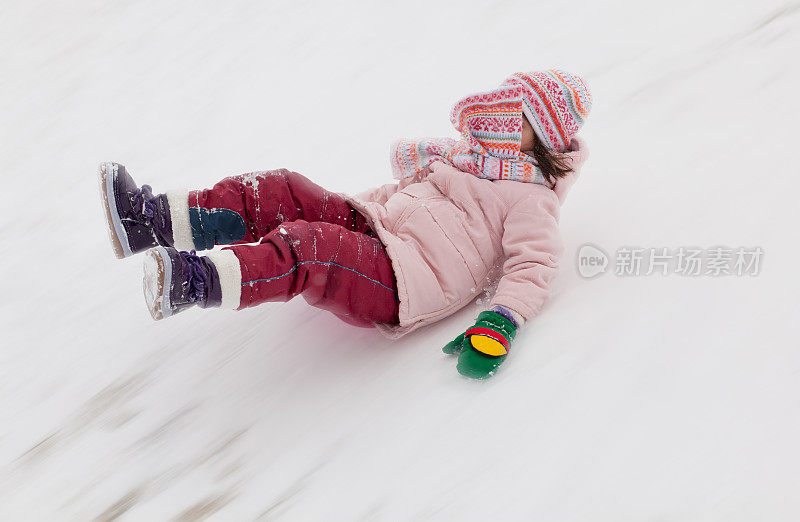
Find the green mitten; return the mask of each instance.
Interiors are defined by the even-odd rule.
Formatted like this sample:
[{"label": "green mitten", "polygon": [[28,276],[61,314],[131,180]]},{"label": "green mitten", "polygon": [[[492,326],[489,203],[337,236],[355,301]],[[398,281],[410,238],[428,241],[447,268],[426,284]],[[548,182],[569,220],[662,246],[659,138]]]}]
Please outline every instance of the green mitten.
[{"label": "green mitten", "polygon": [[464,376],[477,379],[485,379],[492,375],[507,356],[510,345],[516,334],[517,328],[509,319],[494,311],[484,311],[479,315],[475,325],[444,347],[443,352],[450,354],[459,353],[457,369]]},{"label": "green mitten", "polygon": [[465,335],[462,333],[455,339],[443,347],[442,351],[447,354],[451,355],[460,353],[463,347],[463,343]]}]

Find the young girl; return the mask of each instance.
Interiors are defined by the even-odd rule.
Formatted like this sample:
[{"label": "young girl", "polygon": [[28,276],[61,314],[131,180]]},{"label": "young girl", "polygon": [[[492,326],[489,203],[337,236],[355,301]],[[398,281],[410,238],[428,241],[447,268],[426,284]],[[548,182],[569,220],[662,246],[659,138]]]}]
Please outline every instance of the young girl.
[{"label": "young girl", "polygon": [[[454,105],[450,120],[464,139],[437,138],[399,141],[392,145],[391,163],[397,182],[351,196],[329,192],[297,173],[282,169],[227,177],[208,190],[175,190],[154,196],[149,185],[137,186],[122,164],[104,163],[99,167],[100,187],[113,248],[119,259],[144,251],[144,294],[153,319],[162,319],[192,306],[243,309],[269,301],[287,301],[300,293],[312,305],[331,311],[349,323],[374,326],[393,339],[446,316],[472,302],[480,291],[497,285],[488,310],[480,313],[475,324],[443,349],[446,353],[459,354],[457,370],[468,377],[487,378],[502,364],[519,327],[538,313],[546,298],[562,249],[558,226],[559,208],[587,157],[586,143],[576,134],[590,112],[592,96],[582,78],[556,69],[514,74],[493,90],[468,96]],[[234,245],[199,256],[196,251],[212,249],[216,245]]]}]

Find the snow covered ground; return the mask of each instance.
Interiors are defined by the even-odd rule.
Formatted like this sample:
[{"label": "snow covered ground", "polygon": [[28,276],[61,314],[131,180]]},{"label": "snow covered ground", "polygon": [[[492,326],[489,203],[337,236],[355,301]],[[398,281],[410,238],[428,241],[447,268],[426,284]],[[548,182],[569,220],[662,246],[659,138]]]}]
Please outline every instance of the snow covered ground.
[{"label": "snow covered ground", "polygon": [[[28,1],[0,3],[0,173],[2,184],[0,347],[0,519],[5,520],[254,520],[797,520],[800,514],[800,345],[798,341],[798,216],[797,118],[800,113],[800,2],[671,1],[307,2]],[[520,337],[502,370],[489,382],[466,381],[439,349],[472,322],[480,304],[394,343],[369,330],[355,329],[299,301],[238,312],[195,310],[156,324],[150,319],[141,294],[141,258],[117,261],[110,254],[94,174],[99,161],[118,160],[157,191],[180,186],[201,188],[231,174],[287,166],[337,191],[354,192],[389,180],[388,143],[403,136],[450,135],[449,108],[461,95],[492,87],[510,72],[557,66],[582,74],[594,92],[594,109],[583,131],[593,154],[563,209],[562,228],[568,246],[552,300]],[[612,263],[607,273],[587,281],[576,272],[576,252],[588,242],[613,255],[622,247],[761,247],[764,253],[758,276],[618,276]]]}]

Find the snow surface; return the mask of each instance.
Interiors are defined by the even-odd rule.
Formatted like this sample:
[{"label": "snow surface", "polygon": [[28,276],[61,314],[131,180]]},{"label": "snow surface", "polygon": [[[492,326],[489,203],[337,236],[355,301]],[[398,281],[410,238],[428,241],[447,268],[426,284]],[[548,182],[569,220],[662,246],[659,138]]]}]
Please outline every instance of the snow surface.
[{"label": "snow surface", "polygon": [[[2,347],[0,351],[0,520],[198,520],[727,520],[797,520],[800,515],[800,360],[798,345],[798,169],[795,157],[799,108],[800,3],[704,1],[289,2],[43,2],[0,2],[0,174],[2,178]],[[337,191],[353,192],[391,180],[387,145],[398,137],[450,135],[449,106],[463,94],[491,88],[508,73],[555,65],[582,74],[593,89],[595,104],[584,132],[592,157],[563,209],[562,229],[567,245],[562,271],[545,311],[520,336],[502,370],[488,382],[466,381],[439,349],[473,321],[477,305],[394,343],[296,301],[237,312],[194,310],[157,323],[151,320],[141,294],[142,257],[117,261],[109,248],[95,183],[97,163],[118,160],[157,192],[176,187],[205,187],[228,175],[287,166]],[[574,254],[587,241],[613,253],[618,247],[761,246],[766,254],[757,277],[579,277]]]}]

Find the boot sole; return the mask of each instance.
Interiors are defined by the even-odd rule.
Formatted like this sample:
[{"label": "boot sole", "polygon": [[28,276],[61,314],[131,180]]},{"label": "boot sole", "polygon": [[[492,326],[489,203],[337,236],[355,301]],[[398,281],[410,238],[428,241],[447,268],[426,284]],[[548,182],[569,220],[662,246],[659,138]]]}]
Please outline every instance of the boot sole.
[{"label": "boot sole", "polygon": [[132,252],[127,240],[127,235],[120,219],[116,204],[116,200],[114,192],[114,182],[116,178],[117,171],[113,163],[108,162],[100,164],[98,171],[98,177],[101,199],[105,213],[107,225],[108,235],[115,255],[118,259],[122,259],[131,256]]},{"label": "boot sole", "polygon": [[173,314],[169,298],[169,289],[171,288],[172,266],[169,256],[165,248],[161,246],[149,249],[145,252],[143,276],[143,292],[150,314],[154,320],[160,320]]}]

